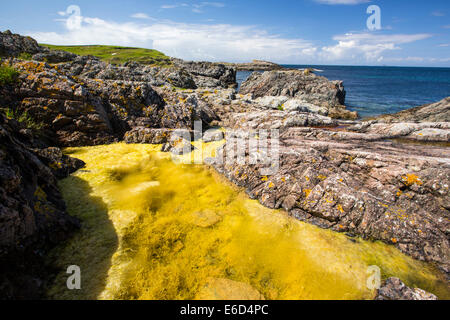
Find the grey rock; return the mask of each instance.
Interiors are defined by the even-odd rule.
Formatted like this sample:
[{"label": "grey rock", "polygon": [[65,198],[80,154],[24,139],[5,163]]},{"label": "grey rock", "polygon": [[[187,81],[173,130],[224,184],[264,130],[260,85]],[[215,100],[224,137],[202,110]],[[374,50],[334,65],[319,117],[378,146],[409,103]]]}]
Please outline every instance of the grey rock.
[{"label": "grey rock", "polygon": [[434,294],[427,292],[419,288],[411,288],[405,285],[399,278],[391,277],[386,280],[380,288],[377,293],[375,300],[438,300]]}]

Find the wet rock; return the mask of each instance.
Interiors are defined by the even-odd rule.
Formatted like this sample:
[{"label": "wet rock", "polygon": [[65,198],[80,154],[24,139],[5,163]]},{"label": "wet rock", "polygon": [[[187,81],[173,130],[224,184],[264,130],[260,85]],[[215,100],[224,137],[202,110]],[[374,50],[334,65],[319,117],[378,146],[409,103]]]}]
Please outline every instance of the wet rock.
[{"label": "wet rock", "polygon": [[406,286],[399,278],[391,277],[386,280],[380,288],[377,293],[376,300],[438,300],[436,296],[419,288],[411,288]]},{"label": "wet rock", "polygon": [[216,212],[212,210],[206,210],[202,211],[198,211],[192,214],[193,224],[200,227],[204,228],[212,226],[221,221],[222,217]]}]

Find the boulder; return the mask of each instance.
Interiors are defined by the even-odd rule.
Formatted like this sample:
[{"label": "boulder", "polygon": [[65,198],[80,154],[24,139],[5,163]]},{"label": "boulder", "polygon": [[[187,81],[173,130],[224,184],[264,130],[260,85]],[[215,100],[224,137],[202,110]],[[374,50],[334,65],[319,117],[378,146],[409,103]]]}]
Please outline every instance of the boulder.
[{"label": "boulder", "polygon": [[21,53],[34,54],[38,53],[44,50],[42,47],[40,47],[36,41],[30,37],[24,37],[20,35],[11,33],[13,32],[8,30],[4,32],[0,32],[0,56],[18,57]]},{"label": "boulder", "polygon": [[312,73],[307,73],[297,70],[283,70],[281,71],[268,71],[263,73],[255,72],[241,85],[239,93],[244,94],[252,94],[254,98],[269,96],[285,96],[300,99],[304,102],[312,104],[316,106],[328,109],[330,116],[335,118],[352,119],[356,119],[358,115],[345,109],[345,92],[342,81],[330,81],[324,77],[318,76]]}]

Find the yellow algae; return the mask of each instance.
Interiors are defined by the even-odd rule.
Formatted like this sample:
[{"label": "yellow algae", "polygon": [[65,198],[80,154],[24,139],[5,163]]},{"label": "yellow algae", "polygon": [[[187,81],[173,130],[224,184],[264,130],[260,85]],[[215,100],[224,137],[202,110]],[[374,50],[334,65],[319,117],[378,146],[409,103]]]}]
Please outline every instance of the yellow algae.
[{"label": "yellow algae", "polygon": [[[375,291],[367,288],[369,265],[377,265],[382,270],[382,277],[397,276],[409,285],[422,288],[445,298],[450,297],[446,282],[434,267],[406,256],[394,247],[381,243],[360,240],[351,241],[344,235],[295,220],[282,211],[269,209],[248,198],[243,191],[231,185],[215,172],[201,165],[174,164],[169,155],[157,151],[160,146],[119,144],[67,149],[68,153],[86,162],[86,167],[60,182],[69,213],[81,219],[82,227],[72,238],[53,250],[48,259],[58,273],[47,292],[49,298],[68,299],[192,299],[206,297],[217,299],[242,299],[259,293],[261,299],[372,299]],[[66,286],[68,265],[78,265],[81,269],[81,290],[68,290]],[[220,294],[208,296],[208,288]]]},{"label": "yellow algae", "polygon": [[234,281],[227,279],[213,278],[207,280],[207,282],[196,297],[197,300],[263,300],[264,298],[260,293],[249,285],[248,284]]}]

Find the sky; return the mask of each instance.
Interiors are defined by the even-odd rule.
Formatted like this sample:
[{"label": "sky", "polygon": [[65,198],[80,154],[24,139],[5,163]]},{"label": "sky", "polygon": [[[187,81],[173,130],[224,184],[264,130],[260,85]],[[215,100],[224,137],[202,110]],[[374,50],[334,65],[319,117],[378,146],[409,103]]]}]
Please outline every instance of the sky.
[{"label": "sky", "polygon": [[[101,44],[150,48],[159,50],[170,56],[191,60],[242,62],[260,59],[286,64],[422,66],[450,67],[450,0],[442,0],[238,0],[185,1],[181,0],[77,0],[34,1],[3,1],[0,13],[0,31],[10,30],[16,33],[31,36],[41,43],[72,45]],[[370,6],[378,6],[376,10],[367,11]]]}]

